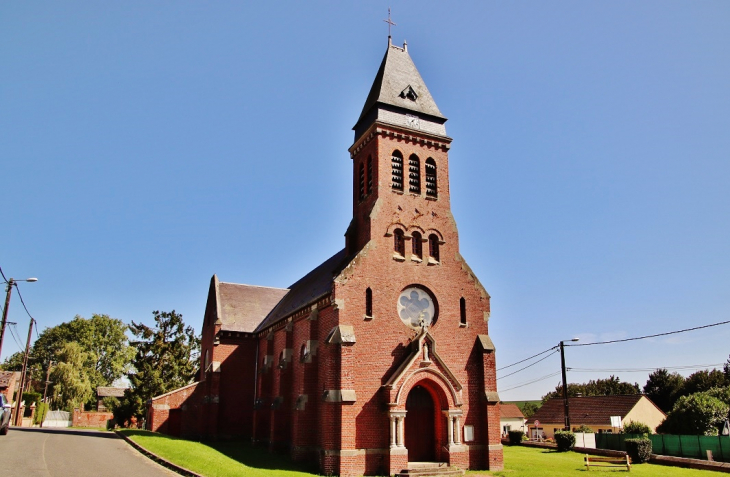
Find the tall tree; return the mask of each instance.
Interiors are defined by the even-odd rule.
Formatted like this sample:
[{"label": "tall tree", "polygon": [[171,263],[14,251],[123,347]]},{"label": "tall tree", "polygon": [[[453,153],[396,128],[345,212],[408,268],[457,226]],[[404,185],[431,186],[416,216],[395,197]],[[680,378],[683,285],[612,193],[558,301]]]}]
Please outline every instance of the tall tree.
[{"label": "tall tree", "polygon": [[700,392],[704,392],[714,388],[719,388],[729,385],[726,381],[725,374],[717,369],[711,370],[703,370],[697,371],[686,378],[682,391],[682,395],[689,395]]},{"label": "tall tree", "polygon": [[[627,382],[623,382],[617,377],[612,375],[610,378],[594,380],[581,384],[569,383],[567,389],[569,397],[575,397],[579,395],[588,396],[619,395],[636,394],[641,393],[638,383],[631,384]],[[555,391],[550,392],[541,398],[543,402],[555,397],[562,398],[562,383],[556,386]]]},{"label": "tall tree", "polygon": [[59,363],[51,371],[51,379],[55,384],[53,392],[53,403],[56,407],[72,412],[74,408],[79,408],[93,397],[93,392],[91,383],[84,366],[87,356],[79,344],[72,342],[66,342],[62,349],[57,352],[55,357]]},{"label": "tall tree", "polygon": [[131,386],[126,392],[120,404],[114,411],[118,422],[123,423],[128,422],[131,417],[135,417],[139,420],[145,416],[145,404],[149,399],[191,383],[197,371],[200,340],[195,334],[193,328],[184,324],[182,316],[174,311],[168,312],[153,311],[155,326],[151,327],[133,321],[129,328],[137,339],[131,345],[137,350],[132,364],[134,369],[128,376]]},{"label": "tall tree", "polygon": [[643,389],[644,393],[665,413],[669,413],[677,400],[682,394],[685,378],[676,372],[670,373],[665,369],[658,369],[650,374],[646,383]]}]

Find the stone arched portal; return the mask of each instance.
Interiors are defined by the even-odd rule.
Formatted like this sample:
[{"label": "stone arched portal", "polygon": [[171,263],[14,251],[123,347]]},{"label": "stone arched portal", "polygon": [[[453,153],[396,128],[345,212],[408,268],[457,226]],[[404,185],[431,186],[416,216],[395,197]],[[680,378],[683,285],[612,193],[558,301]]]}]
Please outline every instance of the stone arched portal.
[{"label": "stone arched portal", "polygon": [[438,446],[436,429],[439,412],[433,397],[429,391],[422,385],[416,385],[411,389],[406,400],[405,439],[405,445],[408,450],[408,462],[431,462],[436,461],[436,450]]}]

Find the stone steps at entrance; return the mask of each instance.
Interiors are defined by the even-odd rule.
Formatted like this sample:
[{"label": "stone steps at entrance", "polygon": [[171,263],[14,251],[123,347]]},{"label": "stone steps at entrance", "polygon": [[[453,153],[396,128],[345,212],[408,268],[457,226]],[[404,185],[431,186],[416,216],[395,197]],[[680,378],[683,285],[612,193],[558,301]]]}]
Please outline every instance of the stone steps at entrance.
[{"label": "stone steps at entrance", "polygon": [[459,468],[451,467],[447,463],[432,462],[413,462],[408,464],[408,468],[395,475],[397,477],[422,477],[435,476],[439,477],[448,476],[462,476],[465,472]]}]

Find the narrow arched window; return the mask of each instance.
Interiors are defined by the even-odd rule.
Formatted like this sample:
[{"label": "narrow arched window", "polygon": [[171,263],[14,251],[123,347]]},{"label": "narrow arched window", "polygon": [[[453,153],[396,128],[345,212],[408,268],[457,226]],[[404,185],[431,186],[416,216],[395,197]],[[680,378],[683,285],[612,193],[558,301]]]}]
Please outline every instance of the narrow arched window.
[{"label": "narrow arched window", "polygon": [[465,325],[467,324],[466,307],[466,302],[464,297],[460,298],[460,324]]},{"label": "narrow arched window", "polygon": [[372,317],[372,292],[371,288],[367,287],[365,297],[366,298],[365,303],[365,315],[369,317]]},{"label": "narrow arched window", "polygon": [[359,200],[363,200],[365,196],[365,171],[364,164],[360,162],[359,169]]},{"label": "narrow arched window", "polygon": [[402,256],[405,256],[405,252],[404,233],[401,229],[396,229],[394,232],[394,251]]},{"label": "narrow arched window", "polygon": [[372,156],[369,156],[367,160],[367,194],[371,194],[372,193],[373,185],[373,173],[372,160]]},{"label": "narrow arched window", "polygon": [[403,191],[403,157],[401,153],[397,150],[393,152],[391,160],[392,164],[392,190]]},{"label": "narrow arched window", "polygon": [[422,235],[418,232],[412,232],[412,254],[418,258],[422,260]]},{"label": "narrow arched window", "polygon": [[436,261],[440,261],[439,254],[439,240],[437,234],[431,234],[428,239],[429,247],[429,253],[430,257]]},{"label": "narrow arched window", "polygon": [[414,154],[409,157],[409,192],[411,193],[420,194],[421,190],[420,167],[420,161],[418,157]]},{"label": "narrow arched window", "polygon": [[438,194],[437,187],[437,172],[435,160],[432,158],[428,158],[425,163],[425,171],[426,175],[425,179],[426,183],[426,194],[427,196],[436,198]]}]

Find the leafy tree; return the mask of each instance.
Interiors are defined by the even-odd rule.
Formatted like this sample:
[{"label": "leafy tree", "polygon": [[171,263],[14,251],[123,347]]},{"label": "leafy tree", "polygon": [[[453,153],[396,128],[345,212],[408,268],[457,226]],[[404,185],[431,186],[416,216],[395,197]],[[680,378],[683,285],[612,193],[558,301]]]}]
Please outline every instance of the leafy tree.
[{"label": "leafy tree", "polygon": [[74,408],[79,408],[93,396],[92,386],[88,376],[85,371],[84,364],[88,357],[82,350],[79,344],[72,342],[68,342],[56,353],[57,365],[52,369],[51,379],[55,384],[53,392],[53,401],[56,407],[72,412]]},{"label": "leafy tree", "polygon": [[710,370],[712,371],[704,370],[698,371],[688,376],[684,383],[682,394],[685,396],[700,392],[704,392],[714,388],[719,388],[729,385],[726,381],[725,374],[717,369]]},{"label": "leafy tree", "polygon": [[670,373],[665,369],[658,369],[650,374],[643,391],[664,413],[669,413],[677,400],[682,394],[682,390],[685,382],[685,378],[676,372]]},{"label": "leafy tree", "polygon": [[726,384],[727,382],[729,386],[730,384],[730,355],[727,360],[723,367],[723,372],[725,376]]},{"label": "leafy tree", "polygon": [[0,365],[0,369],[4,371],[20,371],[22,370],[24,354],[23,352],[17,352],[6,358],[4,362]]},{"label": "leafy tree", "polygon": [[525,418],[529,418],[532,417],[539,408],[540,407],[536,404],[528,401],[528,402],[523,403],[521,410]]},{"label": "leafy tree", "polygon": [[574,430],[576,431],[574,432],[581,433],[594,433],[595,431],[590,427],[586,425],[582,425]]},{"label": "leafy tree", "polygon": [[701,392],[680,397],[667,417],[657,429],[659,433],[700,435],[718,435],[718,429],[724,422],[728,414],[728,405],[708,392]]},{"label": "leafy tree", "polygon": [[[108,386],[115,380],[124,375],[135,351],[128,345],[128,340],[126,335],[127,325],[118,319],[111,318],[107,315],[94,314],[89,320],[78,315],[72,320],[44,330],[34,344],[32,354],[33,361],[42,367],[42,374],[46,372],[49,364],[60,350],[64,348],[66,343],[73,342],[77,343],[84,354],[85,358],[81,365],[89,379],[91,387]],[[44,374],[40,379],[45,380]]]},{"label": "leafy tree", "polygon": [[132,344],[136,351],[133,362],[134,372],[127,374],[131,385],[119,404],[113,411],[118,424],[128,423],[133,416],[138,420],[144,418],[146,402],[152,398],[191,383],[197,371],[200,340],[195,334],[193,328],[184,324],[182,316],[174,311],[164,312],[154,311],[155,328],[133,321],[129,328],[137,339]]},{"label": "leafy tree", "polygon": [[[588,396],[619,395],[640,394],[640,389],[638,383],[631,384],[627,382],[623,382],[617,377],[612,375],[610,378],[594,380],[581,384],[569,383],[567,389],[569,397],[575,397],[579,395]],[[562,398],[562,384],[557,384],[555,390],[545,395],[542,399],[543,403],[552,398]]]},{"label": "leafy tree", "polygon": [[637,421],[630,421],[624,425],[620,433],[627,434],[637,434],[641,435],[648,434],[653,434],[652,429],[647,425],[641,422]]}]

